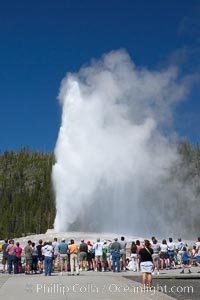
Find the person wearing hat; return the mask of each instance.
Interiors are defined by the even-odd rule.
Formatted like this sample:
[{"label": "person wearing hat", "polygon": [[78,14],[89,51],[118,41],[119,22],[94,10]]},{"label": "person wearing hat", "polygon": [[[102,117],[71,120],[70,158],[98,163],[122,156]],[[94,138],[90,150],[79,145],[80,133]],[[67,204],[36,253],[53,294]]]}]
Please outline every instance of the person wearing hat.
[{"label": "person wearing hat", "polygon": [[65,238],[62,238],[61,242],[58,247],[59,253],[60,269],[60,275],[64,274],[63,273],[63,268],[66,273],[68,270],[68,245],[65,241]]}]

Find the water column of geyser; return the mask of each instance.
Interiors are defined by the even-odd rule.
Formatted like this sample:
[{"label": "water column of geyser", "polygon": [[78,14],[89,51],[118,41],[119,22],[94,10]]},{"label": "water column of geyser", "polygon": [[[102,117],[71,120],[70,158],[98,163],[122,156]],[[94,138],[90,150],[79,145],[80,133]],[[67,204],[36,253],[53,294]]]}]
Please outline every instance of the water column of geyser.
[{"label": "water column of geyser", "polygon": [[173,199],[177,189],[169,180],[169,174],[171,166],[177,159],[176,149],[162,133],[167,126],[168,130],[172,119],[172,106],[179,100],[183,98],[186,91],[184,85],[177,83],[177,72],[175,68],[159,71],[150,71],[144,68],[137,68],[125,50],[119,50],[104,55],[100,60],[92,61],[90,65],[83,68],[76,74],[69,74],[63,79],[60,90],[59,99],[62,106],[62,121],[55,150],[56,162],[54,166],[52,175],[56,201],[56,216],[54,226],[56,231],[65,231],[69,230],[86,231],[125,232],[135,234],[159,233],[166,232],[167,226],[174,216],[173,212],[168,213],[167,203]]}]

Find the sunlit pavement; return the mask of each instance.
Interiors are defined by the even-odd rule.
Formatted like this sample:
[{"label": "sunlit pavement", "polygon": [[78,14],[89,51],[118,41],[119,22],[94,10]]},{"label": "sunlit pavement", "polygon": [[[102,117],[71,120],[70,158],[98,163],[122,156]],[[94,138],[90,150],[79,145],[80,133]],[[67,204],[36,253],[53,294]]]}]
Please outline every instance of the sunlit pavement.
[{"label": "sunlit pavement", "polygon": [[[29,275],[20,274],[16,275],[2,274],[0,276],[0,295],[1,299],[15,299],[19,297],[21,300],[25,299],[75,299],[122,299],[157,299],[162,300],[173,299],[171,291],[161,291],[164,286],[153,285],[153,289],[142,290],[141,280],[141,273],[137,273],[130,271],[117,273],[109,272],[102,272],[84,271],[79,274],[81,275],[70,276],[67,272],[61,276],[59,272],[52,273],[52,276],[44,276],[43,274]],[[193,267],[191,268],[192,274],[180,274],[180,269],[166,271],[166,270],[161,271],[159,276],[153,276],[153,284],[157,277],[167,280],[173,279],[173,282],[177,283],[180,292],[180,287],[178,284],[178,278],[199,278],[200,280],[199,268]],[[188,293],[187,298],[182,299],[192,299]]]}]

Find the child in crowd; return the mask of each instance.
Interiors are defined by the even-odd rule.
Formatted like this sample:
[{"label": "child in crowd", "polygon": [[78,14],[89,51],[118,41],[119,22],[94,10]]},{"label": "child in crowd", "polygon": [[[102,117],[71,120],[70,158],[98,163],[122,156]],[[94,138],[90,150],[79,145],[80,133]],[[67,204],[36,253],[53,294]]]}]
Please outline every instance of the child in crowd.
[{"label": "child in crowd", "polygon": [[181,273],[184,273],[184,269],[186,268],[188,269],[188,273],[191,273],[189,263],[188,251],[187,251],[186,247],[183,247],[182,260],[182,269]]},{"label": "child in crowd", "polygon": [[177,266],[179,262],[178,255],[177,251],[174,251],[174,258],[175,266]]}]

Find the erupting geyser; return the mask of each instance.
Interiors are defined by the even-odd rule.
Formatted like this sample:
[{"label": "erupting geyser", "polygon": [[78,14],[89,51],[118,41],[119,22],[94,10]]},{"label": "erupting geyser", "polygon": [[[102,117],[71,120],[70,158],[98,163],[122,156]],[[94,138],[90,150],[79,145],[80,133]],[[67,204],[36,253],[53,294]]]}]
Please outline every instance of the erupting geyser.
[{"label": "erupting geyser", "polygon": [[144,68],[137,68],[131,60],[126,51],[120,50],[106,54],[100,60],[92,62],[90,66],[85,67],[75,74],[68,74],[62,82],[59,97],[62,108],[62,121],[55,150],[56,162],[53,168],[53,181],[56,199],[56,206],[57,212],[54,226],[56,231],[76,230],[89,231],[123,232],[136,234],[161,233],[166,231],[174,216],[173,207],[169,212],[169,207],[174,203],[177,192],[177,185],[169,180],[169,173],[172,165],[178,158],[176,147],[171,144],[163,133],[167,131],[169,136],[170,127],[172,123],[172,106],[178,101],[184,98],[186,91],[186,86],[177,79],[177,71],[175,67],[160,71],[150,71]]}]

